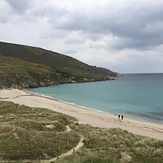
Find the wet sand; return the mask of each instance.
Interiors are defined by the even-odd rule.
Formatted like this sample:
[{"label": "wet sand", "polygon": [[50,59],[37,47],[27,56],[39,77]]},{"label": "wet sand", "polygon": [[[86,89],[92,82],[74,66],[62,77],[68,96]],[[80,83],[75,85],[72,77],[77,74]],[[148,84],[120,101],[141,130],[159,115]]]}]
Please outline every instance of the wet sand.
[{"label": "wet sand", "polygon": [[9,89],[3,89],[5,90],[0,90],[0,100],[7,101],[11,101],[15,103],[21,104],[33,107],[45,108],[58,112],[68,115],[69,115],[78,119],[79,123],[89,124],[93,126],[105,128],[120,128],[126,130],[135,134],[149,137],[158,139],[163,140],[163,125],[159,124],[152,123],[128,118],[124,116],[123,120],[119,119],[117,115],[107,114],[109,113],[99,112],[94,110],[84,109],[78,106],[73,105],[69,104],[63,102],[48,98],[32,94],[32,93],[25,91],[27,90]]}]

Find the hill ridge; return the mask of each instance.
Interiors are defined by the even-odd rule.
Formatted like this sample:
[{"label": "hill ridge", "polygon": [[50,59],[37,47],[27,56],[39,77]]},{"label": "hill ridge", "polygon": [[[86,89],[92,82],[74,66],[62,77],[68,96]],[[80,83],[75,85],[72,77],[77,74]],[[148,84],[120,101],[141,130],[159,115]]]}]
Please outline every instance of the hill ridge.
[{"label": "hill ridge", "polygon": [[2,87],[34,87],[45,86],[64,83],[79,82],[97,81],[106,80],[110,80],[110,77],[117,76],[117,74],[107,69],[86,64],[72,57],[66,56],[66,55],[55,52],[38,47],[32,47],[32,46],[16,44],[12,43],[0,42],[0,58],[1,62],[0,67],[0,83]]}]

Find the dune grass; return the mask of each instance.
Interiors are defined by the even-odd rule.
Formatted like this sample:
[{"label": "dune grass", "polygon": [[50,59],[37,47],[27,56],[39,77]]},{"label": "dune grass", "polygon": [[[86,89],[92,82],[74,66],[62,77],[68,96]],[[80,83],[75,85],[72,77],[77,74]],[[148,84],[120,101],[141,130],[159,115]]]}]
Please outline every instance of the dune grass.
[{"label": "dune grass", "polygon": [[113,129],[104,129],[92,127],[89,125],[80,125],[77,130],[83,134],[85,138],[84,144],[84,148],[83,146],[80,151],[76,151],[76,153],[75,154],[65,158],[61,160],[58,160],[57,163],[128,163],[162,163],[163,161],[163,141],[153,139],[136,135],[124,130],[112,128]]},{"label": "dune grass", "polygon": [[76,146],[80,138],[77,132],[66,132],[66,126],[72,123],[73,118],[44,109],[40,109],[32,108],[26,106],[14,104],[10,102],[0,102],[0,158],[6,160],[16,160],[14,161],[23,160],[36,160],[49,159],[57,156],[64,152],[65,152]]},{"label": "dune grass", "polygon": [[[64,158],[59,159],[54,162],[61,163],[130,163],[163,163],[163,141],[136,135],[124,130],[114,128],[110,129],[105,129],[101,128],[93,127],[89,125],[79,124],[75,118],[54,112],[46,109],[38,108],[33,108],[22,105],[14,104],[11,102],[4,102],[0,101],[0,162],[12,162],[16,163],[21,162],[34,162],[39,163],[43,160],[47,160],[58,156],[74,148],[78,143],[80,139],[80,135],[84,135],[84,146],[77,151],[76,151],[71,155]],[[72,130],[68,132],[66,129],[67,124]]]}]

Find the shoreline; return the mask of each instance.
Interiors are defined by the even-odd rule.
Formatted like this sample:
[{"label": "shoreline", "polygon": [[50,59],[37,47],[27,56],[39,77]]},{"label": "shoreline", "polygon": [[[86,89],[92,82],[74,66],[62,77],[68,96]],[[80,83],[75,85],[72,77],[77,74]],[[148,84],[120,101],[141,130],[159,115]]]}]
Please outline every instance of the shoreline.
[{"label": "shoreline", "polygon": [[109,128],[120,128],[128,131],[138,135],[145,136],[158,139],[163,141],[163,125],[150,122],[144,121],[139,120],[126,117],[125,116],[123,120],[119,120],[118,117],[112,114],[104,112],[89,108],[83,107],[56,99],[36,94],[27,90],[9,89],[2,89],[4,90],[0,90],[0,100],[3,101],[11,101],[15,103],[26,105],[32,107],[46,108],[54,111],[75,117],[79,122],[80,123],[89,124],[96,127]]},{"label": "shoreline", "polygon": [[[30,95],[37,96],[45,98],[56,101],[69,105],[79,108],[88,110],[97,112],[111,115],[114,115],[118,117],[118,114],[111,113],[99,110],[89,107],[87,107],[73,103],[65,101],[58,99],[55,98],[50,96],[45,96],[47,95],[37,93],[24,89],[23,90],[23,91],[30,94]],[[123,116],[123,118],[131,119],[137,121],[141,122],[154,124],[159,125],[163,125],[163,123],[155,123],[154,121],[150,121],[143,119],[139,118],[141,119],[135,117],[123,115],[121,114],[119,114]]]},{"label": "shoreline", "polygon": [[94,109],[89,107],[87,107],[73,103],[65,101],[58,99],[48,96],[42,94],[34,93],[34,92],[23,89],[23,91],[24,91],[34,96],[37,96],[45,98],[56,101],[69,105],[83,109],[90,110],[98,112],[101,112],[107,114],[112,114],[110,113],[99,110]]}]

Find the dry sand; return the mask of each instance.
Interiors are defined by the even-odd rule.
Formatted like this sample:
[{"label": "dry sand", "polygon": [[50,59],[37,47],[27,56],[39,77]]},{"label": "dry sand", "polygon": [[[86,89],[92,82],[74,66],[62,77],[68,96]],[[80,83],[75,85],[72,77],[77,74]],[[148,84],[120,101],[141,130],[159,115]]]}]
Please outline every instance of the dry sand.
[{"label": "dry sand", "polygon": [[133,119],[130,119],[126,117],[125,116],[123,120],[119,120],[117,116],[115,115],[110,114],[96,111],[92,110],[84,109],[80,107],[55,100],[32,94],[24,90],[13,89],[9,90],[3,89],[5,90],[0,90],[0,100],[7,101],[11,101],[15,103],[22,104],[33,107],[46,108],[58,112],[72,116],[78,119],[79,122],[82,123],[89,124],[93,126],[107,128],[120,128],[131,132],[135,134],[149,137],[158,139],[163,140],[163,125],[159,124],[150,123],[150,122],[141,121]]}]

